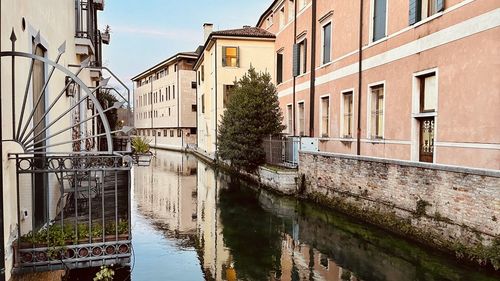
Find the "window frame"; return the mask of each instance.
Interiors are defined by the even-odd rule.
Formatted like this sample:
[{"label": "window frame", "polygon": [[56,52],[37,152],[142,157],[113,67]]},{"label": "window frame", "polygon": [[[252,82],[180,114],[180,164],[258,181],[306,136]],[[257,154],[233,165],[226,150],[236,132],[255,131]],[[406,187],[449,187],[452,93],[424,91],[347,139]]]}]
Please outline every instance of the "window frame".
[{"label": "window frame", "polygon": [[[284,78],[284,50],[281,50],[276,53],[276,84],[279,85],[283,83],[284,81],[283,76]],[[281,56],[281,69],[278,68],[279,65],[278,60],[279,62],[278,57]],[[282,75],[279,75],[280,74]]]},{"label": "window frame", "polygon": [[[222,54],[223,52],[222,61],[222,67],[233,68],[239,68],[240,66],[240,51],[238,46],[222,46]],[[228,61],[227,50],[232,48],[236,49],[236,64],[235,66],[231,65],[228,65]]]},{"label": "window frame", "polygon": [[[320,136],[326,138],[330,136],[331,134],[331,99],[330,94],[326,94],[319,97],[320,103],[320,108],[319,112],[320,116]],[[324,119],[323,113],[324,115],[323,108],[323,101],[324,99],[328,99],[328,103],[327,122],[328,122],[327,126],[327,130],[326,135],[323,131],[323,117]]]},{"label": "window frame", "polygon": [[[386,105],[387,97],[386,93],[387,91],[386,84],[386,80],[380,81],[368,84],[368,88],[367,93],[370,93],[366,96],[368,97],[367,104],[367,139],[374,140],[381,140],[385,139],[385,134],[386,124],[385,120],[386,116]],[[383,126],[382,130],[381,135],[375,135],[372,131],[372,114],[373,116],[372,108],[373,90],[378,88],[382,88],[383,99],[382,110],[382,126]]]},{"label": "window frame", "polygon": [[370,19],[369,38],[369,44],[373,44],[373,43],[385,40],[388,36],[388,28],[389,20],[388,22],[389,16],[389,5],[390,1],[389,0],[385,0],[386,4],[385,23],[384,36],[375,40],[375,9],[375,2],[380,0],[370,0]]},{"label": "window frame", "polygon": [[[297,101],[297,113],[298,113],[296,117],[298,119],[296,123],[300,125],[298,135],[301,136],[306,136],[306,112],[305,101],[303,100],[299,100],[301,101]],[[300,105],[303,105],[303,120],[301,125],[300,119],[301,115],[300,114]],[[301,133],[301,128],[304,131],[302,132]]]},{"label": "window frame", "polygon": [[[294,109],[293,107],[293,103],[289,103],[286,105],[287,113],[287,130],[288,134],[292,136],[294,135],[293,128],[293,113]],[[289,110],[290,109],[292,110]]]},{"label": "window frame", "polygon": [[[340,128],[339,134],[340,138],[347,139],[352,139],[354,136],[354,125],[355,109],[354,105],[355,99],[355,89],[353,88],[349,88],[351,89],[346,89],[342,91],[341,90],[340,109],[340,120],[341,120],[339,128]],[[349,135],[345,134],[345,125],[344,127],[346,114],[345,102],[345,98],[348,94],[352,96],[352,100],[351,109],[352,109],[351,116],[350,124],[351,128],[351,134]]]},{"label": "window frame", "polygon": [[[332,62],[333,46],[333,23],[331,19],[330,20],[323,22],[321,26],[321,40],[322,44],[321,51],[321,65],[325,65],[331,62]],[[329,56],[329,60],[325,62],[325,49],[326,51],[325,44],[325,37],[326,33],[325,32],[325,27],[330,24],[330,43],[329,52],[330,50]]]}]

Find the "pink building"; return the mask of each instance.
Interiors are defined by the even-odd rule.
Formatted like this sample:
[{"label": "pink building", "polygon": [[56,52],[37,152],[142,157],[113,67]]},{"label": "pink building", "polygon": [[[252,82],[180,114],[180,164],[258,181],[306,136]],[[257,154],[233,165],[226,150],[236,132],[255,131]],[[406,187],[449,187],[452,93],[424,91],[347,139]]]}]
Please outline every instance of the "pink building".
[{"label": "pink building", "polygon": [[498,44],[500,40],[500,3],[495,0],[419,0],[399,1],[377,0],[340,1],[318,0],[275,0],[259,19],[257,26],[276,34],[276,79],[287,135],[311,137],[318,141],[318,149],[321,151],[462,166],[500,170],[500,77],[494,73],[500,73]]}]

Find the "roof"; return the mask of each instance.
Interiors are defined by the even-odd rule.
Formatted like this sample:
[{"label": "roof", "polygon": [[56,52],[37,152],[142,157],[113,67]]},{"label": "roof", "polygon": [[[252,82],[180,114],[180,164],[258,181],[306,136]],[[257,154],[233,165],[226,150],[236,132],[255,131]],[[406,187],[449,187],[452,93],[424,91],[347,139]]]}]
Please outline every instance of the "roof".
[{"label": "roof", "polygon": [[268,38],[275,38],[274,34],[265,30],[261,28],[255,27],[250,27],[248,26],[243,28],[217,31],[212,32],[210,36],[226,36],[247,37]]},{"label": "roof", "polygon": [[165,65],[168,65],[172,63],[178,59],[182,58],[197,59],[199,55],[199,53],[195,52],[181,52],[174,55],[146,70],[137,75],[130,80],[135,81],[145,76],[150,75],[152,71],[156,70],[161,67]]},{"label": "roof", "polygon": [[264,29],[256,27],[245,26],[239,29],[234,29],[215,31],[212,32],[207,39],[195,64],[194,70],[203,57],[203,53],[204,51],[212,40],[212,39],[222,37],[241,37],[254,38],[275,39],[276,37],[274,34]]},{"label": "roof", "polygon": [[281,0],[273,0],[271,4],[265,11],[261,16],[258,21],[256,25],[256,26],[260,26],[263,22],[265,17],[267,17],[269,13],[270,12],[274,9],[272,8]]}]

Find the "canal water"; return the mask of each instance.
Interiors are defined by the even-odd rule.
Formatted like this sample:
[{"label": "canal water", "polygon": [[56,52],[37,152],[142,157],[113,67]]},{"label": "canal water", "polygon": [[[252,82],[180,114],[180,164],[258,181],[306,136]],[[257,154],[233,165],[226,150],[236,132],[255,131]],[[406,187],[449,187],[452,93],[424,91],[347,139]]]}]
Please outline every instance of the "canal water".
[{"label": "canal water", "polygon": [[176,281],[215,280],[246,280],[250,281],[279,280],[285,281],[312,280],[352,281],[461,280],[498,280],[498,276],[493,276],[456,263],[451,258],[421,247],[383,231],[327,209],[261,190],[239,179],[216,171],[191,155],[157,150],[157,155],[150,167],[134,167],[133,210],[133,240],[134,258],[130,271],[132,281],[147,280],[172,280]]}]

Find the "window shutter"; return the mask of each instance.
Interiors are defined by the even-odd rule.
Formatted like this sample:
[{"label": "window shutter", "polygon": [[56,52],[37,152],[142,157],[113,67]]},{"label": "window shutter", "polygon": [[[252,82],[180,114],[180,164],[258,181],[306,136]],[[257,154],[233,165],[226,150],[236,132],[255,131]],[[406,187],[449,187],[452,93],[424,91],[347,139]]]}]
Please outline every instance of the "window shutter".
[{"label": "window shutter", "polygon": [[444,9],[444,4],[445,0],[436,0],[436,11],[439,12],[443,11]]},{"label": "window shutter", "polygon": [[299,66],[300,62],[299,53],[299,44],[294,44],[293,49],[293,76],[296,77],[299,75]]},{"label": "window shutter", "polygon": [[421,16],[421,0],[409,0],[409,25],[412,25],[419,21]]},{"label": "window shutter", "polygon": [[282,83],[283,79],[283,55],[281,54],[277,54],[277,75],[276,79],[278,84]]},{"label": "window shutter", "polygon": [[226,57],[226,47],[222,47],[222,66],[227,66]]},{"label": "window shutter", "polygon": [[236,50],[236,59],[237,59],[236,63],[236,67],[240,67],[240,54],[239,47],[237,47]]},{"label": "window shutter", "polygon": [[303,40],[304,48],[304,66],[303,73],[306,73],[307,71],[307,39],[305,39]]}]

